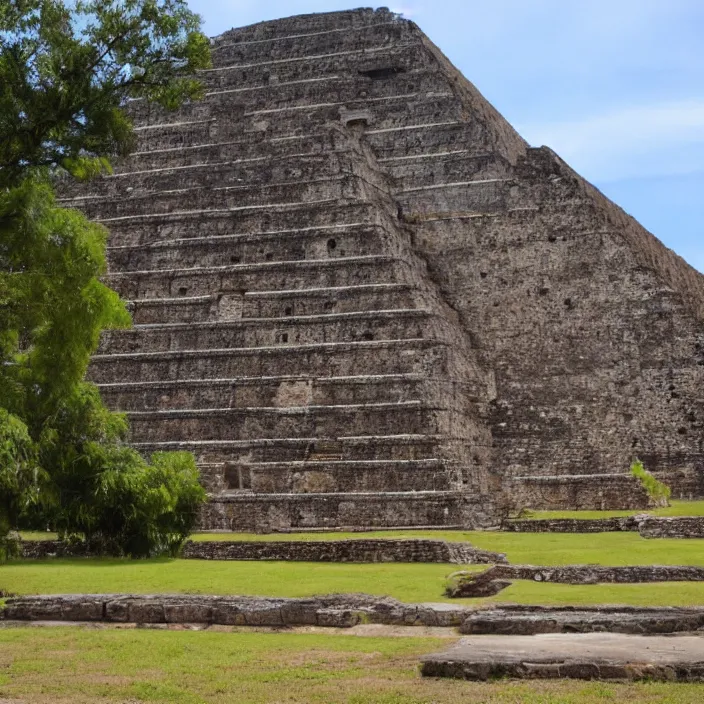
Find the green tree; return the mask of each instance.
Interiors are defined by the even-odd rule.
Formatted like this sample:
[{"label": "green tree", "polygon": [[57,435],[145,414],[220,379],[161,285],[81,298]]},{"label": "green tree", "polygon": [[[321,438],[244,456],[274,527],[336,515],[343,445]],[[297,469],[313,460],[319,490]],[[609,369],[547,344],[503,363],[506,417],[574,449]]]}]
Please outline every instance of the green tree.
[{"label": "green tree", "polygon": [[102,329],[128,327],[131,319],[118,295],[99,281],[106,270],[106,230],[75,211],[57,206],[52,185],[58,176],[86,179],[108,169],[111,158],[129,153],[134,144],[133,128],[124,108],[129,99],[144,98],[171,109],[202,94],[194,72],[209,65],[208,41],[198,30],[200,21],[181,0],[107,0],[69,3],[58,0],[0,0],[0,493],[0,537],[6,534],[24,508],[40,503],[43,516],[67,536],[81,536],[115,554],[145,555],[174,550],[188,534],[204,496],[192,456],[179,453],[155,455],[150,465],[125,444],[128,428],[125,417],[105,409],[95,386],[83,380]]},{"label": "green tree", "polygon": [[13,541],[8,538],[11,528],[16,525],[20,515],[32,502],[38,499],[40,480],[40,471],[36,455],[36,447],[30,436],[27,428],[21,420],[0,407],[0,563],[13,553],[16,547]]},{"label": "green tree", "polygon": [[193,73],[210,65],[209,40],[199,32],[200,18],[188,10],[184,0],[102,0],[67,2],[60,0],[0,0],[0,185],[16,186],[26,178],[28,168],[60,166],[81,179],[108,167],[109,158],[128,154],[134,146],[133,128],[123,108],[129,99],[139,98],[153,101],[168,109],[175,109],[186,100],[200,98],[203,88]]}]

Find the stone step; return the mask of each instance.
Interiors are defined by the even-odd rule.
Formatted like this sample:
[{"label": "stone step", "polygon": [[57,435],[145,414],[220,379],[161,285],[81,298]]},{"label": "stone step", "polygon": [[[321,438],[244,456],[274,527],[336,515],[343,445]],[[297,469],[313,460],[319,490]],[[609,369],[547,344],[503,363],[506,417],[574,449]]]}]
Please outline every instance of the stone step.
[{"label": "stone step", "polygon": [[282,239],[312,230],[331,231],[333,238],[337,231],[354,227],[380,223],[381,215],[377,206],[364,200],[348,203],[330,201],[319,203],[280,204],[264,208],[257,206],[233,209],[225,208],[197,209],[189,211],[180,210],[172,213],[121,217],[101,220],[110,230],[110,247],[129,246],[138,247],[177,239],[204,238],[230,235]]},{"label": "stone step", "polygon": [[248,43],[275,40],[308,40],[313,36],[334,30],[336,36],[340,36],[340,32],[365,31],[380,23],[398,22],[402,24],[397,15],[384,8],[376,10],[366,8],[347,11],[307,14],[274,21],[266,21],[230,30],[215,38],[215,46],[231,44],[242,46]]},{"label": "stone step", "polygon": [[470,614],[460,627],[461,633],[476,635],[534,635],[544,633],[572,633],[603,632],[644,634],[688,632],[704,630],[704,608],[607,606],[603,605],[594,607],[586,606],[556,607],[524,605],[505,605],[500,607],[479,609]]},{"label": "stone step", "polygon": [[261,347],[277,345],[291,345],[383,339],[397,339],[440,338],[448,323],[425,309],[394,310],[270,318],[255,318],[209,322],[175,323],[140,325],[128,330],[104,331],[98,349],[98,353],[151,352],[186,350]]},{"label": "stone step", "polygon": [[442,453],[438,448],[442,445],[447,448],[469,442],[465,439],[456,439],[445,436],[420,434],[341,436],[333,438],[298,437],[290,438],[249,438],[245,440],[221,440],[217,441],[185,440],[168,442],[134,443],[134,447],[145,456],[162,451],[187,451],[193,453],[199,466],[221,467],[225,462],[235,462],[314,461],[333,454],[343,460],[414,460],[435,457]]},{"label": "stone step", "polygon": [[230,305],[234,312],[242,305],[245,293],[250,290],[288,289],[293,281],[303,289],[386,283],[412,280],[414,272],[408,263],[392,257],[371,255],[356,257],[341,257],[313,260],[268,262],[217,267],[197,267],[181,269],[162,269],[109,274],[105,281],[125,298],[132,300],[139,299],[187,297],[213,295],[227,296],[229,300],[222,305]]},{"label": "stone step", "polygon": [[203,164],[233,161],[256,160],[265,161],[293,155],[310,155],[332,153],[349,148],[349,140],[345,135],[330,129],[322,129],[322,131],[311,134],[285,136],[277,139],[267,139],[266,132],[250,133],[244,138],[187,146],[179,146],[163,149],[150,148],[146,151],[134,152],[127,157],[116,161],[114,167],[115,175],[119,176],[127,172],[192,166]]},{"label": "stone step", "polygon": [[317,260],[325,258],[389,254],[399,254],[399,247],[396,238],[392,238],[378,225],[352,225],[345,227],[301,230],[287,233],[262,233],[225,235],[160,241],[147,246],[142,245],[109,247],[107,252],[110,271],[120,271],[183,268],[197,266],[206,267],[274,261]]},{"label": "stone step", "polygon": [[[398,71],[384,80],[373,80],[367,76],[363,66],[349,66],[345,69],[311,74],[309,66],[301,78],[276,77],[276,83],[270,75],[267,83],[267,73],[272,71],[266,64],[255,69],[251,79],[237,81],[241,72],[237,67],[217,69],[205,76],[206,93],[203,102],[184,105],[177,113],[182,119],[206,118],[207,114],[201,106],[208,105],[215,113],[224,106],[235,103],[245,112],[276,109],[286,106],[294,108],[319,103],[321,96],[327,96],[342,104],[362,100],[377,101],[396,95],[431,93],[450,90],[450,83],[436,68],[420,62],[415,66],[405,57],[399,63],[406,66],[392,69]],[[167,122],[169,113],[152,113],[139,120],[150,121],[154,123]],[[414,58],[418,58],[417,49],[409,47],[406,52],[413,51]],[[392,62],[396,59],[392,56],[381,60]],[[292,66],[298,73],[302,66]]]},{"label": "stone step", "polygon": [[[343,197],[350,192],[342,183],[353,168],[347,153],[339,152],[327,154],[296,155],[271,161],[223,162],[141,172],[128,172],[118,177],[106,177],[92,182],[89,188],[77,182],[62,188],[62,202],[83,208],[86,213],[112,216],[129,211],[131,205],[138,214],[143,211],[145,202],[154,204],[157,211],[181,196],[191,205],[212,200],[214,193],[222,196],[225,202],[238,207],[247,203],[263,188],[265,197],[313,199],[318,201],[322,196]],[[487,183],[507,176],[511,165],[503,160],[484,154],[476,155],[467,150],[456,152],[424,153],[415,158],[391,159],[381,164],[394,179],[395,186],[402,193],[420,189],[436,188],[444,184],[472,187],[474,183]],[[322,193],[320,183],[326,179],[342,184],[335,190]],[[289,193],[289,187],[295,179],[301,187]]]},{"label": "stone step", "polygon": [[306,183],[339,176],[344,170],[349,172],[349,156],[344,152],[328,152],[317,154],[296,154],[274,158],[236,159],[226,161],[146,170],[133,170],[92,180],[88,185],[77,181],[62,185],[61,194],[63,198],[94,199],[123,198],[129,199],[147,195],[153,197],[163,192],[218,189],[219,193],[224,187],[237,187],[274,186],[298,181]]},{"label": "stone step", "polygon": [[[219,66],[199,74],[205,86],[205,101],[187,103],[172,114],[155,108],[149,109],[142,103],[132,106],[135,119],[143,124],[150,120],[152,125],[169,121],[173,114],[182,120],[203,119],[213,112],[211,102],[217,102],[222,92],[227,101],[249,110],[274,109],[285,104],[304,108],[323,96],[339,95],[340,102],[370,97],[386,97],[395,93],[435,90],[440,86],[448,87],[447,78],[438,76],[436,81],[409,80],[409,73],[423,71],[437,72],[439,68],[420,41],[414,40],[394,47],[381,46],[349,51],[336,51],[325,54],[309,54],[305,56]],[[384,81],[369,78],[385,68],[390,69]],[[341,79],[339,86],[331,81],[320,81],[324,78]],[[363,97],[360,93],[372,94]]]},{"label": "stone step", "polygon": [[177,441],[185,437],[197,437],[203,440],[238,440],[250,438],[307,437],[333,437],[345,433],[356,435],[372,434],[425,433],[434,434],[451,433],[460,422],[446,409],[428,407],[420,400],[395,403],[353,404],[333,406],[308,406],[283,408],[261,407],[131,412],[127,414],[130,421],[132,441],[142,443]]},{"label": "stone step", "polygon": [[256,185],[240,185],[216,187],[191,187],[151,192],[138,192],[116,196],[94,196],[60,199],[61,206],[72,208],[78,208],[89,218],[104,219],[129,216],[167,214],[178,210],[238,208],[253,207],[265,208],[306,203],[318,203],[330,201],[354,200],[360,193],[359,177],[339,174],[331,177],[298,182],[294,181]]},{"label": "stone step", "polygon": [[[319,133],[310,133],[286,135],[269,139],[266,132],[248,133],[245,138],[137,152],[117,162],[114,168],[117,175],[127,172],[166,168],[171,168],[249,159],[274,159],[298,154],[311,155],[344,151],[349,148],[349,139],[344,135],[324,127]],[[368,128],[364,137],[372,146],[380,164],[407,158],[421,157],[429,153],[454,152],[467,149],[470,145],[481,142],[481,126],[474,122],[457,121],[453,122],[431,122],[426,124],[406,125],[397,128],[383,129]],[[476,157],[483,156],[479,150]]]},{"label": "stone step", "polygon": [[90,379],[97,383],[191,379],[227,378],[235,376],[270,376],[299,374],[302,368],[312,376],[327,376],[398,373],[432,373],[440,376],[448,372],[452,356],[449,346],[436,340],[414,339],[347,343],[327,343],[308,345],[232,349],[102,355],[93,355],[89,372]]},{"label": "stone step", "polygon": [[453,93],[445,90],[431,92],[425,91],[393,94],[386,97],[341,101],[336,99],[313,103],[307,106],[287,106],[246,111],[236,120],[220,121],[210,118],[199,120],[182,120],[172,114],[167,122],[137,128],[137,151],[194,146],[249,138],[260,139],[259,134],[266,133],[266,139],[291,138],[321,131],[331,124],[343,124],[343,114],[353,111],[366,111],[369,115],[368,125],[370,130],[394,129],[417,123],[455,122],[466,118]]},{"label": "stone step", "polygon": [[391,158],[401,160],[405,157],[415,157],[422,154],[474,149],[479,156],[481,152],[475,145],[482,144],[482,127],[475,122],[467,122],[466,118],[455,120],[446,119],[441,115],[439,119],[421,120],[412,120],[405,124],[389,128],[380,128],[374,124],[365,130],[365,139],[373,149],[379,164],[385,166]]},{"label": "stone step", "polygon": [[315,405],[337,405],[343,403],[373,403],[385,401],[398,402],[418,398],[452,398],[455,393],[465,394],[470,386],[440,379],[429,379],[415,374],[313,378],[302,375],[289,377],[244,377],[229,379],[186,380],[105,384],[100,386],[101,394],[110,407],[121,411],[217,408],[259,406],[285,406],[307,403]]},{"label": "stone step", "polygon": [[468,508],[475,505],[483,497],[471,497],[462,492],[396,492],[297,494],[250,494],[242,492],[213,498],[204,509],[200,522],[210,530],[243,531],[248,532],[302,530],[313,528],[343,529],[364,526],[368,528],[441,527],[458,527],[467,525],[465,514]]},{"label": "stone step", "polygon": [[255,41],[245,41],[229,42],[225,39],[218,40],[212,47],[212,59],[215,67],[239,63],[248,63],[270,59],[294,58],[307,54],[324,54],[339,51],[361,49],[371,46],[378,46],[400,42],[411,36],[407,24],[390,19],[356,27],[350,27],[319,32],[307,32],[289,37],[278,37]]},{"label": "stone step", "polygon": [[151,150],[207,144],[216,141],[227,141],[220,137],[217,121],[211,117],[193,120],[182,120],[172,114],[170,120],[166,120],[155,127],[135,127],[135,134],[137,139],[136,146],[136,151]]},{"label": "stone step", "polygon": [[472,449],[476,450],[476,445],[471,439],[450,437],[445,435],[403,434],[399,435],[380,435],[340,436],[332,438],[249,438],[245,440],[210,440],[142,442],[133,444],[144,456],[160,451],[186,451],[194,454],[199,467],[210,467],[217,472],[225,463],[277,462],[288,461],[295,462],[401,460],[417,460],[440,457],[449,461],[459,462]]},{"label": "stone step", "polygon": [[[308,68],[302,78],[291,78],[268,75],[273,70],[266,64],[252,69],[252,78],[241,80],[242,71],[236,67],[219,69],[201,75],[205,91],[203,100],[186,104],[174,112],[165,111],[157,106],[140,103],[137,109],[133,109],[134,118],[141,126],[163,124],[173,122],[175,116],[180,121],[190,121],[206,119],[211,115],[233,107],[240,113],[277,109],[284,107],[299,107],[319,103],[322,95],[334,98],[340,104],[365,100],[380,100],[396,95],[431,93],[450,90],[450,83],[435,67],[422,64],[417,67],[410,66],[408,61],[402,61],[407,67],[383,80],[373,80],[364,73],[364,68],[311,74]],[[393,62],[394,56],[387,60]]]},{"label": "stone step", "polygon": [[382,460],[254,463],[228,464],[208,472],[201,470],[206,489],[218,498],[233,492],[250,490],[256,493],[284,493],[291,494],[324,493],[335,494],[341,492],[356,494],[370,492],[403,491],[446,491],[455,488],[454,473],[442,460],[431,458],[420,460]]},{"label": "stone step", "polygon": [[[413,626],[452,627],[460,623],[469,609],[443,604],[406,604],[387,597],[378,597],[361,594],[295,598],[274,598],[243,596],[98,594],[56,595],[11,597],[0,616],[9,625],[17,626],[17,622],[98,622],[141,625],[148,624],[181,624],[188,628],[204,628],[210,625],[268,627],[311,626],[349,628],[370,622],[404,628],[412,635]],[[465,544],[423,539],[395,540],[316,541],[313,545],[309,543],[246,541],[207,543],[188,541],[183,558],[198,559],[231,559],[237,552],[237,559],[299,559],[332,561],[385,562],[426,562],[466,564],[500,558]],[[80,550],[59,541],[23,541],[23,554],[36,558],[58,553],[67,556],[85,555]]]},{"label": "stone step", "polygon": [[427,218],[437,218],[442,219],[449,216],[491,214],[509,211],[519,196],[516,180],[501,177],[458,182],[437,183],[432,185],[407,187],[396,192],[396,200],[408,222],[422,222]]},{"label": "stone step", "polygon": [[469,150],[452,153],[427,153],[410,158],[386,161],[381,164],[394,179],[395,187],[402,193],[418,187],[436,186],[444,183],[483,182],[499,178],[506,178],[510,169],[509,163],[493,155],[480,154],[476,155]]},{"label": "stone step", "polygon": [[444,677],[483,681],[503,677],[534,679],[572,678],[577,679],[631,681],[635,680],[696,682],[704,680],[704,638],[698,635],[652,636],[600,633],[545,634],[532,636],[498,636],[490,635],[466,637],[442,652],[423,657],[421,672],[423,676]]},{"label": "stone step", "polygon": [[372,311],[386,309],[390,310],[416,307],[423,308],[429,305],[428,296],[423,290],[406,283],[381,283],[338,287],[269,291],[247,291],[244,296],[243,317],[281,317],[289,314],[306,315],[315,315],[323,313],[347,313],[361,310]]},{"label": "stone step", "polygon": [[[244,295],[241,312],[242,318],[276,318],[291,315],[317,315],[327,313],[347,313],[351,312],[409,308],[414,305],[425,305],[427,301],[422,291],[417,291],[409,284],[370,284],[364,285],[281,291],[247,291]],[[218,320],[229,316],[227,304],[228,300],[216,294],[192,297],[143,299],[129,302],[129,307],[135,324],[200,322]]]}]

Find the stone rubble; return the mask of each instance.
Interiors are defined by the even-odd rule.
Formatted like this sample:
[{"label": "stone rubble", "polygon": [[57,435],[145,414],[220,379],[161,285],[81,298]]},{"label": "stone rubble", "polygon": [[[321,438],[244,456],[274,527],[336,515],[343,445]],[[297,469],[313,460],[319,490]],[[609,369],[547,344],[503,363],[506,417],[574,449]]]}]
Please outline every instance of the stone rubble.
[{"label": "stone rubble", "polygon": [[510,585],[512,580],[523,580],[578,585],[609,583],[638,583],[688,581],[704,581],[704,567],[663,565],[612,566],[586,565],[548,566],[514,565],[505,564],[494,566],[480,573],[474,573],[459,571],[450,576],[446,590],[446,595],[453,598],[481,597],[493,595]]}]

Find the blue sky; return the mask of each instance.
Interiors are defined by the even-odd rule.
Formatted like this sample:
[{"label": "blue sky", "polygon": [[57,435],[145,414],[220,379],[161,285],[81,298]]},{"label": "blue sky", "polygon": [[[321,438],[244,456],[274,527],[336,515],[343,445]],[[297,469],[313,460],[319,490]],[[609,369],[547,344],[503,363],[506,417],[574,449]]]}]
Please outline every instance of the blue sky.
[{"label": "blue sky", "polygon": [[[389,0],[388,7],[415,21],[531,144],[549,146],[690,263],[704,272],[704,0],[430,0]],[[333,0],[189,0],[190,7],[204,18],[205,31],[212,36],[236,26],[297,14],[355,8],[361,3]]]}]

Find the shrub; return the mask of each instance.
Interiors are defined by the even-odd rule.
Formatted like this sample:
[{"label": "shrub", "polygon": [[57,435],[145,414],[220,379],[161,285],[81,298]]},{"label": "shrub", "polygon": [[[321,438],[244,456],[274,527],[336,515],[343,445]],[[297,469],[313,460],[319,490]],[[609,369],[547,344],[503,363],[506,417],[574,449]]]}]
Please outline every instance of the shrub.
[{"label": "shrub", "polygon": [[60,513],[61,534],[69,539],[84,535],[89,548],[93,551],[133,557],[147,557],[167,554],[175,556],[194,527],[205,493],[198,480],[198,471],[191,453],[155,453],[148,464],[130,447],[113,448],[107,469],[101,473],[93,487],[93,501],[77,503],[74,511]]},{"label": "shrub", "polygon": [[646,469],[641,461],[636,458],[631,465],[631,474],[638,479],[648,495],[655,503],[662,503],[667,504],[671,494],[671,489],[665,484],[657,479]]},{"label": "shrub", "polygon": [[42,474],[36,463],[36,448],[29,435],[26,425],[17,417],[0,408],[0,563],[17,554],[17,540],[9,531],[17,525],[19,515],[31,504],[37,500]]}]

